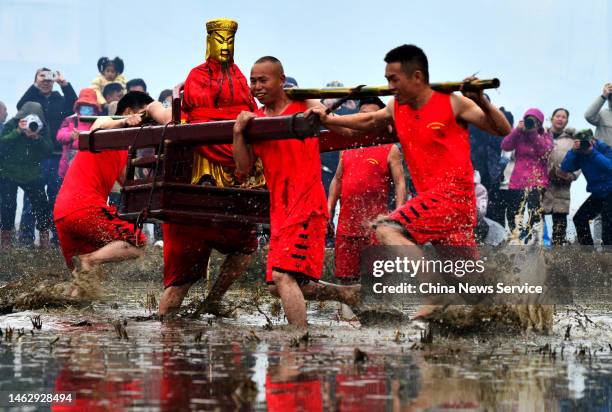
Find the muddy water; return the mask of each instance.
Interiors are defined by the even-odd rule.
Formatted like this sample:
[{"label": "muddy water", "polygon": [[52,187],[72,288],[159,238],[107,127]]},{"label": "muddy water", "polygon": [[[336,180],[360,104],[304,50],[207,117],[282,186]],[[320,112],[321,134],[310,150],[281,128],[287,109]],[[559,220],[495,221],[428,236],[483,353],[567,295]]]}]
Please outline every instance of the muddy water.
[{"label": "muddy water", "polygon": [[[180,319],[162,322],[148,318],[156,304],[148,297],[160,293],[158,281],[153,278],[127,281],[124,277],[113,276],[106,284],[106,301],[81,309],[55,309],[19,312],[0,316],[0,391],[62,391],[76,393],[76,404],[54,410],[335,410],[363,411],[392,410],[490,410],[529,411],[612,410],[612,319],[609,315],[611,307],[581,305],[557,307],[552,336],[522,335],[502,335],[448,339],[434,336],[432,344],[422,344],[420,337],[425,325],[415,322],[397,328],[360,328],[359,324],[337,321],[335,304],[309,304],[309,313],[312,325],[307,337],[287,326],[282,314],[276,314],[274,301],[255,292],[256,288],[242,285],[232,291],[229,300],[239,306],[236,317],[230,319],[202,318],[198,320]],[[30,317],[41,314],[42,328],[34,330]],[[196,298],[203,290],[198,286],[189,297]],[[11,339],[7,339],[7,327],[14,328]],[[569,339],[564,339],[568,325],[572,325]],[[269,322],[258,308],[269,316]]]}]

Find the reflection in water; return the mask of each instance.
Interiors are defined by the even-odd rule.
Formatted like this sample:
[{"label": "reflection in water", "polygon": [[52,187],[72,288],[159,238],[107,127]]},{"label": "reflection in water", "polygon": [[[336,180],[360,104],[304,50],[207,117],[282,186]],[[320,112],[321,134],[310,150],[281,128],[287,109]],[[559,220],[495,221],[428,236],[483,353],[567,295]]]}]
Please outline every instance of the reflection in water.
[{"label": "reflection in water", "polygon": [[[208,325],[202,322],[133,322],[127,325],[129,340],[118,340],[111,323],[100,318],[92,327],[78,328],[65,325],[0,343],[0,391],[52,389],[56,391],[75,392],[77,401],[72,406],[53,406],[54,411],[90,411],[137,409],[170,411],[183,410],[222,410],[321,411],[328,410],[372,412],[381,410],[396,411],[474,411],[487,410],[530,411],[611,410],[612,377],[610,351],[601,349],[590,356],[577,354],[580,343],[565,342],[565,357],[560,354],[561,340],[546,340],[556,348],[556,356],[538,349],[541,344],[516,343],[511,338],[485,344],[472,340],[442,341],[422,351],[413,341],[393,342],[393,330],[359,330],[339,323],[329,327],[318,326],[313,328],[309,345],[296,347],[290,343],[291,332],[280,329],[268,331],[256,326],[240,326],[240,322]],[[357,346],[368,354],[366,362],[354,363],[353,349]],[[61,340],[51,344],[59,333]]]},{"label": "reflection in water", "polygon": [[123,348],[109,347],[92,342],[72,352],[56,378],[55,387],[57,391],[77,392],[77,401],[75,405],[54,408],[54,410],[122,410],[128,407],[145,406],[167,411],[198,409],[217,409],[221,407],[238,407],[252,403],[256,390],[248,372],[256,363],[252,353],[243,353],[240,344],[233,342],[224,345],[194,344],[185,343],[193,336],[186,336],[181,325],[163,324],[161,330],[160,347],[139,345],[135,347],[126,343]]}]

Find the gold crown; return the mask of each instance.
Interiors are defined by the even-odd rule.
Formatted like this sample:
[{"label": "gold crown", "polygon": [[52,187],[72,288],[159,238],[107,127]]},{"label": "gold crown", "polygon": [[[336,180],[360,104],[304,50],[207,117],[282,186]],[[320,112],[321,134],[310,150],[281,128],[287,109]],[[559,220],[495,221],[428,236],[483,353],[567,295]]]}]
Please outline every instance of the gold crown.
[{"label": "gold crown", "polygon": [[238,27],[238,23],[234,20],[223,18],[211,20],[206,23],[206,29],[209,34],[216,31],[220,30],[224,30],[234,32],[236,32]]}]

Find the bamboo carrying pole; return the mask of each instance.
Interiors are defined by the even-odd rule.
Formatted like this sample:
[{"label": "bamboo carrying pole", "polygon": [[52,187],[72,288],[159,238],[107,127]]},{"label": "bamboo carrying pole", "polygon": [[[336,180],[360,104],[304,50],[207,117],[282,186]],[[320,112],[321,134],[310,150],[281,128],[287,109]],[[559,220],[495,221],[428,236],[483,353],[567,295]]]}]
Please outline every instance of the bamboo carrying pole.
[{"label": "bamboo carrying pole", "polygon": [[[354,99],[376,96],[386,96],[393,95],[387,86],[370,86],[372,87],[350,88],[346,87],[336,88],[295,88],[285,89],[286,94],[292,99],[299,100],[312,99],[342,98],[350,95]],[[501,85],[498,78],[478,80],[470,82],[454,82],[432,83],[430,86],[435,90],[444,93],[450,93],[460,91],[478,91],[486,89],[497,88]]]}]

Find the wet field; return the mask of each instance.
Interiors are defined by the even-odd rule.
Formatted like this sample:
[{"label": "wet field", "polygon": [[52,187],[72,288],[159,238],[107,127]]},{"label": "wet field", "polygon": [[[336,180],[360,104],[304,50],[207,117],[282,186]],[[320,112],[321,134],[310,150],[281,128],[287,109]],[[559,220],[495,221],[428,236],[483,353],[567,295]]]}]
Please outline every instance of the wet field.
[{"label": "wet field", "polygon": [[[233,318],[184,318],[161,322],[153,317],[161,287],[160,257],[149,255],[148,260],[112,270],[105,284],[105,300],[82,308],[43,308],[0,315],[0,392],[73,392],[77,400],[72,405],[54,406],[52,410],[278,410],[321,410],[372,411],[384,410],[475,411],[538,411],[612,411],[612,304],[556,306],[552,336],[543,336],[529,333],[484,335],[466,337],[422,339],[426,324],[411,321],[399,327],[361,327],[358,322],[338,321],[336,303],[309,303],[309,318],[312,325],[307,335],[287,327],[277,300],[270,298],[257,276],[257,263],[231,293],[227,302],[237,307]],[[61,262],[58,256],[21,253],[0,257],[1,285],[23,274],[60,272]],[[185,315],[204,291],[202,283],[189,293]],[[51,407],[27,405],[21,410],[47,410]],[[5,403],[4,410],[20,410]]]}]

